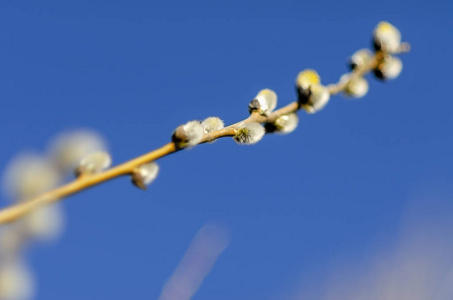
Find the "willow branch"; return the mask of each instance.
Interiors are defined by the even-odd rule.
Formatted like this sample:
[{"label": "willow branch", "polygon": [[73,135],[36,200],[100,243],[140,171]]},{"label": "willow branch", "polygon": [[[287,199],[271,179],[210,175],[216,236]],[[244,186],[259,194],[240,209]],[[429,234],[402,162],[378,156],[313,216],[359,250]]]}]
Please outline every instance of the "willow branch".
[{"label": "willow branch", "polygon": [[[62,186],[27,201],[4,208],[0,212],[0,224],[9,223],[27,214],[42,205],[49,204],[56,202],[87,189],[121,176],[130,175],[138,167],[146,163],[154,161],[183,149],[177,147],[173,141],[164,146],[109,169],[101,173],[89,174],[85,174]],[[297,100],[273,112],[267,116],[254,112],[247,118],[241,121],[216,131],[205,133],[199,144],[211,142],[223,137],[230,137],[235,135],[235,130],[240,126],[246,123],[252,122],[265,123],[274,123],[280,116],[299,111],[301,107]],[[378,51],[370,61],[369,63],[350,72],[348,80],[328,85],[328,89],[331,95],[335,95],[345,90],[348,83],[354,79],[365,75],[374,69],[384,58],[385,54]],[[409,51],[409,44],[403,43],[398,53]]]}]

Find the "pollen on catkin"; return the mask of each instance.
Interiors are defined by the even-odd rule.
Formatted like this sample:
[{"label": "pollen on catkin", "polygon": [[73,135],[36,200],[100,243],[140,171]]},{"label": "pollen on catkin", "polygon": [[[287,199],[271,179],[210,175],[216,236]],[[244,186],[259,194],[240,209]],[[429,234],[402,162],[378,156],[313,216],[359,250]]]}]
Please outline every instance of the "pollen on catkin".
[{"label": "pollen on catkin", "polygon": [[299,89],[304,90],[308,90],[311,86],[316,84],[320,84],[320,77],[316,71],[311,69],[305,69],[299,73],[296,79],[296,87]]},{"label": "pollen on catkin", "polygon": [[295,113],[292,113],[278,117],[274,123],[276,130],[277,133],[287,134],[290,133],[296,129],[298,125],[299,119],[297,114]]},{"label": "pollen on catkin", "polygon": [[376,50],[380,50],[384,52],[388,52],[390,53],[397,52],[401,44],[401,34],[399,30],[391,24],[387,22],[380,22],[377,26],[374,31],[374,46]]},{"label": "pollen on catkin", "polygon": [[249,112],[257,111],[261,114],[266,115],[271,112],[276,108],[277,104],[277,95],[273,90],[267,89],[262,89],[250,103],[249,106]]},{"label": "pollen on catkin", "polygon": [[399,76],[402,70],[403,66],[402,62],[398,57],[390,56],[390,55],[385,58],[383,62],[378,65],[374,72],[377,78],[384,80],[390,79],[394,79]]},{"label": "pollen on catkin", "polygon": [[235,130],[235,134],[232,138],[239,144],[254,144],[261,140],[265,133],[265,129],[264,128],[261,124],[255,122],[251,122],[249,123],[245,123]]},{"label": "pollen on catkin", "polygon": [[199,121],[190,121],[185,124],[181,125],[177,127],[172,136],[172,140],[178,148],[185,148],[189,147],[194,146],[199,143],[202,139],[204,134],[204,128]]},{"label": "pollen on catkin", "polygon": [[91,153],[84,157],[80,162],[75,171],[77,177],[84,174],[89,174],[98,173],[106,169],[111,166],[112,160],[110,154],[106,152],[102,151]]},{"label": "pollen on catkin", "polygon": [[205,133],[208,133],[219,130],[223,128],[224,128],[224,123],[220,118],[216,117],[209,117],[204,120],[203,121],[201,124],[203,126]]},{"label": "pollen on catkin", "polygon": [[143,165],[142,165],[134,170],[131,176],[132,182],[134,185],[144,190],[146,190],[147,186],[148,185],[152,183],[156,178],[158,174],[159,170],[159,168],[158,164],[154,162],[150,162]]}]

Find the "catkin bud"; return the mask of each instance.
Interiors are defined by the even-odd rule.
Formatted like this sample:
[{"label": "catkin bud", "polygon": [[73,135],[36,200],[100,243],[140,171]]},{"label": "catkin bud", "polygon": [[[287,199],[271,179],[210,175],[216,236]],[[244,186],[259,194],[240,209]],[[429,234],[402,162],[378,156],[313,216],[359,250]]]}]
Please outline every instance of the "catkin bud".
[{"label": "catkin bud", "polygon": [[292,113],[278,117],[274,123],[276,130],[277,133],[281,133],[285,134],[289,133],[293,131],[297,128],[299,120],[298,115],[295,113]]},{"label": "catkin bud", "polygon": [[376,50],[380,50],[386,52],[392,53],[397,52],[401,44],[401,34],[399,30],[391,24],[387,22],[380,22],[377,26],[374,31],[374,46]]},{"label": "catkin bud", "polygon": [[320,83],[320,77],[316,71],[308,69],[299,73],[296,79],[296,88],[298,95],[298,100],[300,105],[311,114],[322,109],[326,105],[330,98],[330,94],[328,89]]},{"label": "catkin bud", "polygon": [[399,76],[402,70],[403,66],[402,61],[398,58],[393,56],[389,56],[385,58],[383,62],[379,64],[377,68],[374,70],[374,74],[375,74],[377,78],[384,80],[390,79],[394,79]]},{"label": "catkin bud", "polygon": [[24,300],[31,299],[34,291],[34,282],[29,270],[20,262],[7,261],[9,262],[2,262],[0,269],[0,299],[5,300]]},{"label": "catkin bud", "polygon": [[356,78],[352,79],[351,78],[349,74],[344,74],[340,79],[340,83],[345,82],[346,82],[346,85],[344,91],[346,95],[357,98],[362,97],[368,92],[369,87],[368,82],[365,78],[361,77]]},{"label": "catkin bud", "polygon": [[369,64],[372,58],[372,54],[370,50],[366,49],[361,49],[356,52],[350,57],[349,61],[349,65],[352,71],[353,70],[357,68],[362,68],[368,64]]},{"label": "catkin bud", "polygon": [[50,151],[52,156],[60,170],[67,172],[75,169],[82,158],[91,153],[99,151],[106,151],[106,144],[99,134],[86,130],[80,130],[71,132],[64,133],[59,136],[52,142]]},{"label": "catkin bud", "polygon": [[261,124],[254,122],[249,122],[251,123],[246,123],[241,125],[238,129],[235,130],[235,134],[232,138],[239,144],[254,144],[261,140],[265,133],[265,129],[264,128]]},{"label": "catkin bud", "polygon": [[178,148],[184,148],[193,146],[197,144],[202,140],[204,133],[204,128],[199,121],[191,121],[177,127],[172,136],[172,140]]},{"label": "catkin bud", "polygon": [[10,196],[18,200],[26,200],[34,196],[44,193],[57,185],[61,179],[59,173],[51,162],[35,154],[22,154],[12,160],[6,169],[3,179],[4,190],[6,190]]},{"label": "catkin bud", "polygon": [[275,92],[269,89],[262,89],[257,95],[250,103],[249,106],[249,112],[257,111],[261,114],[266,115],[271,112],[276,108],[277,104],[277,96]]},{"label": "catkin bud", "polygon": [[320,84],[320,77],[316,71],[311,69],[307,69],[302,71],[298,74],[298,75],[296,79],[296,90],[298,94],[299,100],[300,103],[303,104],[307,102],[310,95],[310,88],[311,86]]},{"label": "catkin bud", "polygon": [[136,186],[144,190],[146,190],[147,186],[148,185],[154,181],[157,176],[159,171],[159,167],[157,163],[153,162],[151,162],[146,164],[142,165],[134,170],[131,177],[132,179],[132,183]]},{"label": "catkin bud", "polygon": [[310,113],[314,113],[324,108],[324,107],[328,102],[330,98],[330,93],[326,86],[319,84],[316,85],[312,85],[310,88],[310,94],[307,102],[301,105],[306,111]]},{"label": "catkin bud", "polygon": [[[17,234],[17,230],[14,230],[18,227],[8,227],[4,226],[4,228],[0,230],[0,251],[1,255],[0,261],[10,260],[17,256],[17,253],[23,243],[23,236]],[[1,268],[1,262],[0,264],[0,270]]]},{"label": "catkin bud", "polygon": [[110,167],[112,162],[110,154],[102,151],[98,151],[87,155],[81,160],[75,172],[77,177],[84,174],[89,174],[98,173]]},{"label": "catkin bud", "polygon": [[201,124],[203,126],[205,134],[206,133],[208,133],[219,130],[223,128],[224,128],[224,123],[220,118],[216,117],[209,117],[205,119]]},{"label": "catkin bud", "polygon": [[52,240],[58,237],[61,233],[64,226],[64,218],[63,213],[60,206],[56,204],[51,204],[53,205],[48,205],[37,208],[20,220],[27,231],[28,235],[38,239],[47,240]]}]

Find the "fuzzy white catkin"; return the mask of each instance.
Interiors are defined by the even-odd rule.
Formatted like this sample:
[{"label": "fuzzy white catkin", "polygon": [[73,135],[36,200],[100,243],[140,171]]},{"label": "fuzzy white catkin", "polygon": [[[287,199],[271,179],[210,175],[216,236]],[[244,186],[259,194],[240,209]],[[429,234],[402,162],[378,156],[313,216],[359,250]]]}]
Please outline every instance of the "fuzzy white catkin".
[{"label": "fuzzy white catkin", "polygon": [[268,89],[264,89],[259,92],[255,98],[258,102],[260,107],[259,109],[261,113],[267,114],[271,112],[276,108],[277,104],[277,94],[272,90]]},{"label": "fuzzy white catkin", "polygon": [[349,74],[344,74],[340,79],[340,83],[347,83],[344,91],[347,96],[355,97],[356,98],[363,97],[367,93],[369,89],[369,85],[367,80],[365,78],[361,77],[356,78],[351,80],[350,78],[351,78]]},{"label": "fuzzy white catkin", "polygon": [[0,300],[28,300],[32,298],[34,291],[34,282],[29,270],[20,262],[15,262],[10,261],[6,262],[2,262],[0,266]]},{"label": "fuzzy white catkin", "polygon": [[78,164],[82,158],[91,153],[99,151],[106,151],[107,147],[103,138],[98,134],[92,131],[84,130],[77,130],[71,132],[63,133],[56,138],[50,145],[50,152],[56,163],[61,170],[65,172],[72,171]]},{"label": "fuzzy white catkin", "polygon": [[381,72],[384,79],[394,79],[399,76],[402,70],[403,66],[402,61],[398,58],[393,56],[389,56],[391,57],[386,58],[382,64],[379,67],[380,72]]},{"label": "fuzzy white catkin", "polygon": [[9,258],[7,256],[15,256],[18,248],[22,243],[23,237],[17,234],[17,230],[13,230],[18,227],[9,226],[2,226],[5,228],[0,228],[0,269],[1,267],[1,262]]},{"label": "fuzzy white catkin", "polygon": [[110,167],[112,162],[110,154],[102,151],[91,153],[85,156],[80,162],[78,166],[76,171],[77,175],[86,174],[98,173]]},{"label": "fuzzy white catkin", "polygon": [[380,22],[377,26],[374,31],[374,41],[376,48],[380,49],[386,52],[397,52],[401,44],[401,34],[399,30],[391,24],[387,22]]},{"label": "fuzzy white catkin", "polygon": [[179,148],[182,148],[194,146],[199,143],[202,139],[204,134],[204,128],[199,121],[193,120],[195,121],[190,121],[183,125],[180,125],[175,131],[173,135],[173,140]]},{"label": "fuzzy white catkin", "polygon": [[135,172],[132,174],[132,179],[134,184],[139,187],[143,189],[145,189],[147,185],[151,184],[156,178],[158,174],[159,170],[159,168],[158,164],[154,162],[150,162],[143,165],[142,165],[133,171]]},{"label": "fuzzy white catkin", "polygon": [[201,124],[203,127],[205,132],[208,133],[219,130],[223,128],[224,128],[224,123],[220,118],[216,117],[209,117],[204,120],[203,121]]},{"label": "fuzzy white catkin", "polygon": [[64,224],[64,215],[61,208],[58,204],[52,204],[37,208],[30,213],[19,220],[27,231],[28,235],[32,237],[37,239],[49,241],[58,238],[63,230]]},{"label": "fuzzy white catkin", "polygon": [[373,56],[370,50],[366,49],[362,49],[357,51],[351,56],[350,60],[350,64],[352,69],[358,68],[362,68],[370,62]]},{"label": "fuzzy white catkin", "polygon": [[320,84],[315,84],[310,87],[311,95],[310,93],[309,101],[305,107],[308,112],[310,113],[314,113],[324,108],[326,104],[327,104],[330,98],[330,93],[328,89],[324,86]]},{"label": "fuzzy white catkin", "polygon": [[299,120],[298,115],[295,113],[291,113],[289,114],[280,116],[275,122],[274,125],[275,125],[277,129],[276,133],[288,134],[295,130],[297,128]]},{"label": "fuzzy white catkin", "polygon": [[3,185],[4,189],[9,195],[11,197],[17,200],[25,200],[32,197],[47,191],[56,186],[60,180],[60,176],[58,172],[50,161],[35,154],[25,153],[27,154],[20,154],[9,163],[3,176]]},{"label": "fuzzy white catkin", "polygon": [[254,144],[261,140],[265,133],[265,129],[264,128],[261,124],[254,122],[249,122],[251,123],[246,123],[240,126],[239,128],[235,130],[235,134],[233,138],[238,144]]},{"label": "fuzzy white catkin", "polygon": [[346,93],[351,96],[354,97],[358,98],[362,97],[366,95],[369,89],[369,85],[367,80],[362,77],[360,77],[350,81],[346,88]]}]

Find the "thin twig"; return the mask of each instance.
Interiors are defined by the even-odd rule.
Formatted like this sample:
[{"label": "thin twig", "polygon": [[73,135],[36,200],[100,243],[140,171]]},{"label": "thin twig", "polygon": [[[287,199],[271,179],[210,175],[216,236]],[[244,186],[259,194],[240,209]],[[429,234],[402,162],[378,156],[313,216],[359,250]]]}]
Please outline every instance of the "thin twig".
[{"label": "thin twig", "polygon": [[[24,202],[10,206],[0,210],[0,224],[9,223],[21,217],[40,206],[59,201],[69,196],[80,192],[84,190],[115,178],[126,175],[130,175],[134,169],[146,163],[148,163],[183,149],[179,149],[173,142],[171,142],[157,149],[100,173],[90,174],[83,175],[64,185],[41,195]],[[235,130],[244,123],[254,122],[263,123],[273,123],[279,117],[293,112],[297,112],[301,107],[297,101],[295,101],[273,112],[267,116],[254,112],[246,119],[216,131],[205,134],[199,144],[210,142],[223,137],[230,137],[235,135]],[[378,51],[367,65],[353,70],[349,75],[349,79],[345,81],[341,81],[327,86],[331,95],[335,95],[343,91],[350,81],[365,75],[374,69],[384,58],[384,54]],[[409,51],[409,45],[403,42],[400,53]]]}]

